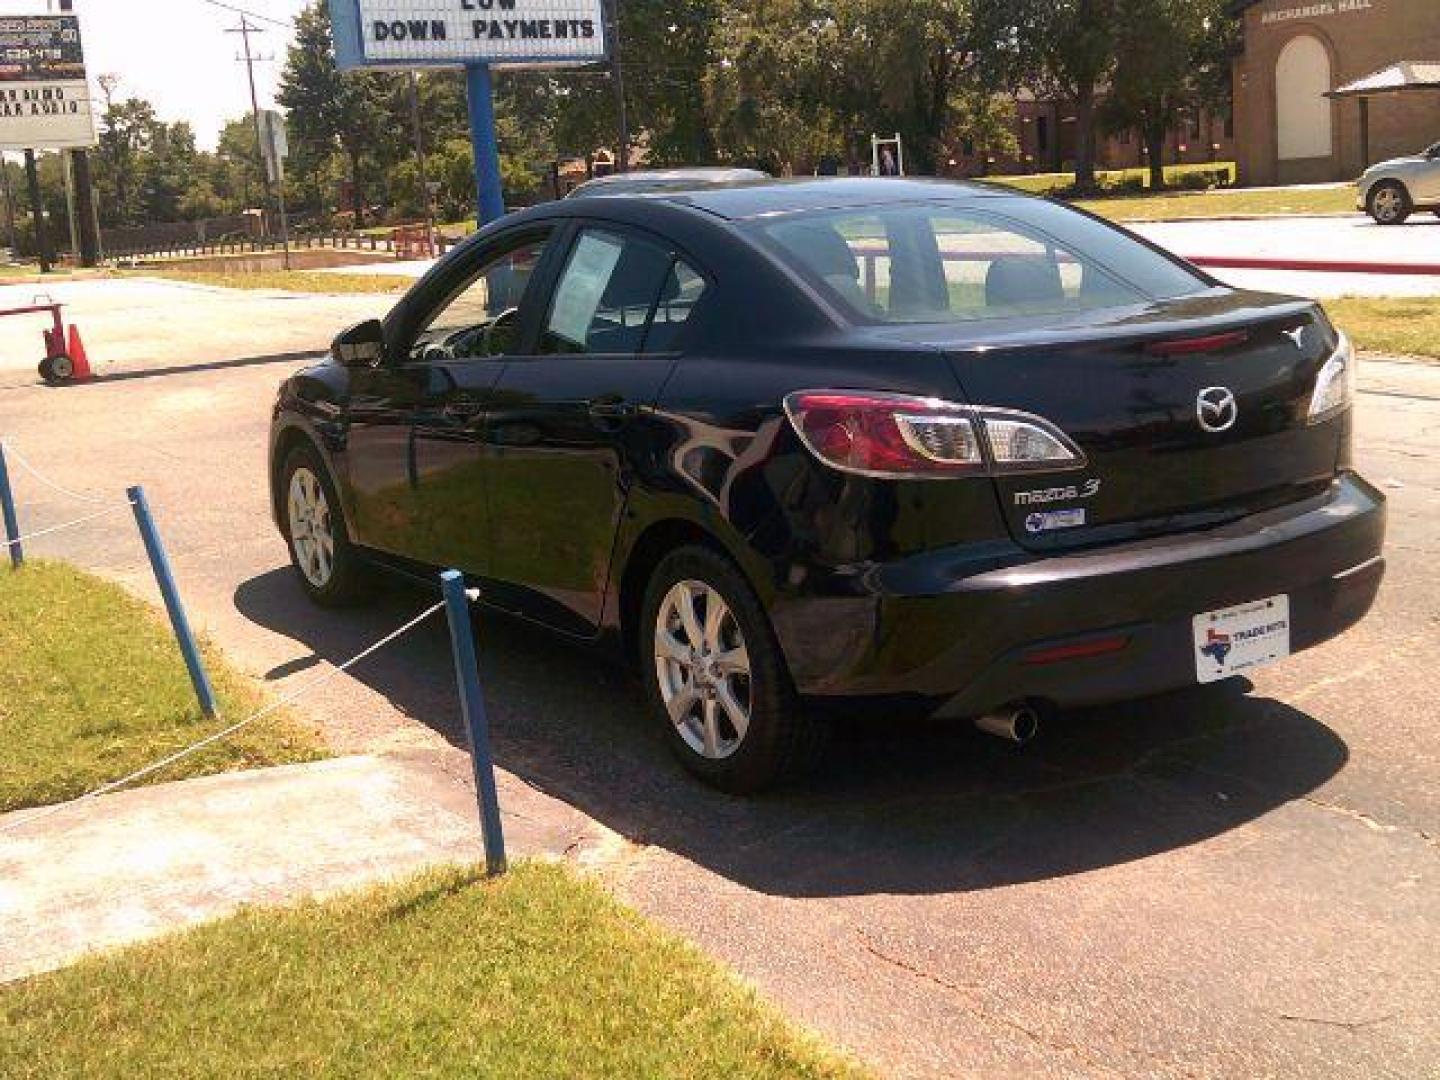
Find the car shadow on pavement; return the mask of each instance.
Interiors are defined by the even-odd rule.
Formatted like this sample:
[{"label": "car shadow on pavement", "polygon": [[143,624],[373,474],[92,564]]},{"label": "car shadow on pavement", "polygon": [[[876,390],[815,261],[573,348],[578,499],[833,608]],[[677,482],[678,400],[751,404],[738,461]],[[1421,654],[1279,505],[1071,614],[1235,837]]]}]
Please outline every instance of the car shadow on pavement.
[{"label": "car shadow on pavement", "polygon": [[[477,621],[482,669],[497,763],[535,787],[574,806],[635,843],[661,846],[751,889],[784,896],[916,894],[975,890],[1065,876],[1171,851],[1227,832],[1313,790],[1346,765],[1347,746],[1333,731],[1298,709],[1248,694],[1243,680],[1141,702],[1062,715],[1031,745],[1019,750],[961,723],[873,717],[841,727],[818,768],[783,791],[749,799],[724,796],[692,780],[671,760],[662,733],[649,719],[634,681],[610,661],[517,620],[483,613]],[[244,617],[307,645],[323,661],[341,663],[430,601],[422,592],[387,585],[372,608],[326,612],[309,604],[287,566],[241,584],[234,599]],[[449,647],[443,620],[437,617],[351,673],[407,714],[463,746]]]}]

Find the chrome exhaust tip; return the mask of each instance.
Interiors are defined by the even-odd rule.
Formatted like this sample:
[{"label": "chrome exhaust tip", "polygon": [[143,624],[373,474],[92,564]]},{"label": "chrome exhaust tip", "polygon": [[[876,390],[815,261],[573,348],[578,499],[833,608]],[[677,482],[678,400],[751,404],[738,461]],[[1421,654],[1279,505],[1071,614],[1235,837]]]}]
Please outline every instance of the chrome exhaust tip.
[{"label": "chrome exhaust tip", "polygon": [[999,737],[1020,745],[1027,743],[1035,737],[1039,730],[1040,718],[1038,710],[1031,706],[1022,704],[977,717],[974,722],[977,728],[983,732]]}]

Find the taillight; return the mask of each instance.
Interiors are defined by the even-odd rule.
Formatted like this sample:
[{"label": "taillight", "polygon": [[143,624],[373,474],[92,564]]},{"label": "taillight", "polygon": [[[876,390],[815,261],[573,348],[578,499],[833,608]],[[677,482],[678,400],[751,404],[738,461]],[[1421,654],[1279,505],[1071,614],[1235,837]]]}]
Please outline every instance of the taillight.
[{"label": "taillight", "polygon": [[1308,411],[1307,421],[1311,424],[1323,422],[1348,408],[1353,403],[1356,360],[1352,346],[1347,336],[1341,333],[1335,350],[1318,373]]},{"label": "taillight", "polygon": [[805,446],[820,460],[843,471],[881,477],[929,479],[1003,472],[1081,467],[1085,456],[1061,430],[1039,416],[1010,410],[978,408],[937,399],[875,391],[817,390],[793,392],[784,399],[786,413]]}]

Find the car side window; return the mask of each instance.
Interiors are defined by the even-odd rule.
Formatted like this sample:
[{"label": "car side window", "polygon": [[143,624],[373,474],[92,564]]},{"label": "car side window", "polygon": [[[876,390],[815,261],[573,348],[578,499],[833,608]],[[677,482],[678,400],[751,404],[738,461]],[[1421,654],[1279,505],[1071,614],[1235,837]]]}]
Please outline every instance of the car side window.
[{"label": "car side window", "polygon": [[599,228],[585,228],[578,235],[556,285],[538,349],[542,354],[639,353],[656,302],[672,263],[672,256],[664,247],[632,235]]},{"label": "car side window", "polygon": [[538,237],[509,249],[486,263],[430,320],[412,348],[412,359],[421,359],[439,352],[447,359],[461,360],[506,355],[515,351],[519,327],[518,310],[532,275],[544,252],[549,238]]},{"label": "car side window", "polygon": [[706,290],[706,280],[683,260],[676,258],[667,273],[645,342],[646,353],[664,352],[676,349],[691,316]]}]

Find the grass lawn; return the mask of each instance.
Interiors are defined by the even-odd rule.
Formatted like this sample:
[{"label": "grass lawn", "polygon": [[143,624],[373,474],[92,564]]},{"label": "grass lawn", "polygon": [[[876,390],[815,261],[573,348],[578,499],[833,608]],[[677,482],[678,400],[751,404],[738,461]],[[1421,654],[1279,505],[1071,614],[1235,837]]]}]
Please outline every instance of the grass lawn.
[{"label": "grass lawn", "polygon": [[[1065,190],[1073,185],[1076,175],[1072,172],[992,176],[985,179],[1033,193],[1046,194]],[[1237,175],[1234,161],[1163,166],[1167,183],[1176,184],[1185,176],[1193,174],[1223,174],[1223,182],[1233,184]],[[1132,167],[1123,169],[1096,170],[1097,182],[1105,186],[1112,186],[1127,182],[1149,185],[1149,168]]]},{"label": "grass lawn", "polygon": [[555,866],[523,863],[502,879],[487,881],[457,869],[297,908],[248,911],[219,923],[79,963],[70,968],[0,988],[0,1075],[13,1078],[148,1076],[616,1077],[861,1077],[865,1073],[791,1028],[741,984],[692,948],[617,903],[597,886]]},{"label": "grass lawn", "polygon": [[1237,189],[1218,189],[1206,192],[1182,192],[1076,200],[1076,205],[1113,220],[1152,220],[1209,218],[1231,216],[1332,213],[1355,212],[1353,188],[1347,185],[1335,188],[1259,190]]},{"label": "grass lawn", "polygon": [[1440,359],[1440,297],[1395,297],[1385,298],[1347,297],[1323,301],[1323,306],[1335,324],[1346,331],[1358,348],[1377,353],[1407,355]]},{"label": "grass lawn", "polygon": [[[201,716],[176,643],[162,615],[113,584],[62,563],[31,560],[19,572],[0,568],[0,812],[73,798],[178,749],[224,725]],[[146,780],[154,782],[239,768],[311,760],[324,755],[319,735],[280,713]],[[263,702],[257,687],[228,667],[213,649],[206,650],[206,664],[227,723],[243,717]]]},{"label": "grass lawn", "polygon": [[179,270],[148,269],[130,272],[130,276],[166,279],[195,284],[236,289],[271,290],[333,294],[374,293],[401,293],[415,283],[415,278],[403,275],[334,273],[310,271],[209,272]]}]

